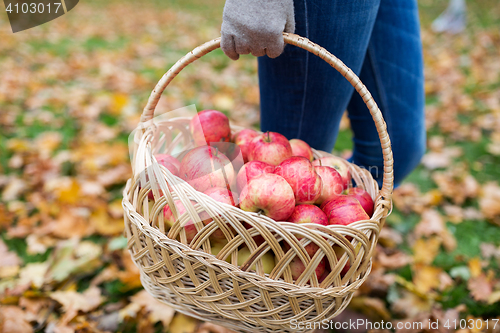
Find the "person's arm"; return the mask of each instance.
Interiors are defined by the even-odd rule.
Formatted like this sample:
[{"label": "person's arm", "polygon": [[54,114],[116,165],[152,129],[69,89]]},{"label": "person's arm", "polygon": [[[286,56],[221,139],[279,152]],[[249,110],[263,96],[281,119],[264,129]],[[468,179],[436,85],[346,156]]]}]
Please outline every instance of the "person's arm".
[{"label": "person's arm", "polygon": [[228,57],[234,60],[238,59],[240,54],[251,54],[255,56],[260,56],[267,55],[272,58],[279,56],[283,52],[284,46],[284,41],[282,35],[282,31],[294,33],[295,25],[293,0],[227,0],[223,12],[223,19],[221,31],[221,48]]}]

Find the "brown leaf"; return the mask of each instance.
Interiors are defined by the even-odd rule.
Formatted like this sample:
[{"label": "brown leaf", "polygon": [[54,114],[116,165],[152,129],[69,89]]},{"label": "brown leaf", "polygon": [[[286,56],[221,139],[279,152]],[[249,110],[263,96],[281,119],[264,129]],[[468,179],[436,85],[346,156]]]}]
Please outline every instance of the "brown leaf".
[{"label": "brown leaf", "polygon": [[500,259],[500,246],[498,247],[497,248],[494,244],[486,243],[481,243],[480,246],[482,257],[486,260],[492,258],[496,258]]},{"label": "brown leaf", "polygon": [[33,328],[25,318],[26,316],[25,312],[17,306],[1,306],[0,317],[0,331],[3,333],[29,333],[33,332]]},{"label": "brown leaf", "polygon": [[488,301],[492,293],[492,288],[491,283],[484,274],[482,274],[476,277],[471,277],[468,281],[467,285],[472,297],[477,301],[481,301],[486,302]]},{"label": "brown leaf", "polygon": [[479,206],[482,213],[486,218],[496,223],[496,224],[500,224],[500,188],[497,183],[493,182],[489,182],[482,187],[481,195],[479,201]]},{"label": "brown leaf", "polygon": [[462,205],[467,198],[475,198],[479,193],[480,186],[475,179],[467,172],[463,166],[459,165],[442,172],[434,172],[432,178],[435,181],[443,195],[451,199],[455,204]]},{"label": "brown leaf", "polygon": [[138,293],[130,298],[131,304],[135,304],[144,309],[149,313],[149,319],[154,323],[161,321],[165,328],[169,326],[175,314],[175,310],[171,307],[167,305],[160,302],[154,298],[147,292],[144,290]]},{"label": "brown leaf", "polygon": [[25,180],[19,178],[13,177],[11,177],[7,185],[4,189],[2,193],[2,200],[6,202],[15,200],[19,198],[25,191],[27,189],[27,185]]},{"label": "brown leaf", "polygon": [[7,245],[2,241],[4,240],[0,239],[0,269],[4,267],[15,266],[19,266],[21,263],[21,259],[17,256],[18,255],[14,252],[9,251]]},{"label": "brown leaf", "polygon": [[50,293],[50,298],[54,299],[62,305],[64,310],[66,313],[65,318],[68,322],[72,319],[81,311],[85,313],[90,311],[94,309],[100,305],[104,301],[104,297],[101,294],[101,290],[96,287],[91,287],[81,294],[75,291],[58,291]]},{"label": "brown leaf", "polygon": [[450,166],[453,161],[453,158],[456,158],[462,155],[462,149],[458,147],[447,147],[441,150],[443,151],[435,152],[430,152],[424,155],[422,159],[422,164],[428,169],[433,170],[439,168],[446,168]]},{"label": "brown leaf", "polygon": [[440,235],[444,231],[445,227],[444,222],[438,211],[434,209],[428,209],[422,213],[422,218],[415,228],[415,234],[417,237],[435,235]]},{"label": "brown leaf", "polygon": [[397,231],[393,229],[386,226],[383,227],[381,231],[379,237],[379,241],[381,245],[387,248],[393,248],[402,243],[403,242],[403,238],[401,234]]},{"label": "brown leaf", "polygon": [[401,292],[401,297],[394,302],[391,307],[393,311],[402,315],[407,318],[412,318],[421,313],[425,313],[429,311],[432,307],[433,302],[430,300],[424,299],[420,297],[409,291],[403,290]]},{"label": "brown leaf", "polygon": [[378,251],[376,260],[382,266],[389,269],[395,269],[403,267],[407,265],[412,262],[412,258],[406,254],[402,252],[397,252],[391,255],[387,255],[382,251]]}]

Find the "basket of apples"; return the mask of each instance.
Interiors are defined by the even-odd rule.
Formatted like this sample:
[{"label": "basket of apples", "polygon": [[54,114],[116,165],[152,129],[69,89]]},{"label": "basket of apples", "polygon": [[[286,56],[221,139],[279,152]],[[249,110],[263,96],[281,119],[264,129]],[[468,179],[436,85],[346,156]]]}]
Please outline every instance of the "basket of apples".
[{"label": "basket of apples", "polygon": [[331,154],[313,149],[305,142],[297,139],[289,140],[279,133],[269,132],[263,133],[230,125],[227,117],[217,110],[205,110],[192,117],[181,117],[157,121],[153,119],[154,110],[164,89],[184,67],[220,46],[220,38],[199,46],[177,62],[160,80],[150,97],[134,137],[132,164],[133,176],[126,184],[123,202],[128,248],[141,273],[141,281],[145,289],[157,299],[190,316],[221,325],[237,331],[254,332],[280,332],[297,331],[298,322],[303,329],[336,316],[348,305],[354,293],[366,279],[371,269],[371,261],[380,231],[390,208],[393,185],[391,148],[384,120],[372,97],[356,75],[334,56],[319,46],[300,36],[284,33],[285,42],[302,48],[319,56],[342,74],[363,98],[375,121],[384,154],[384,177],[381,189],[368,171]]}]

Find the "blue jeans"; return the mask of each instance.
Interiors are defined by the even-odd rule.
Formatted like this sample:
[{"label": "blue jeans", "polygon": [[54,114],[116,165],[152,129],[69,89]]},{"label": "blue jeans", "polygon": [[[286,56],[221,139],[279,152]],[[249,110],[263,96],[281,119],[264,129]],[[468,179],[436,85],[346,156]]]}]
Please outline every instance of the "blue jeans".
[{"label": "blue jeans", "polygon": [[[387,125],[393,149],[395,186],[417,166],[425,151],[424,94],[423,60],[417,4],[417,0],[373,0],[357,1],[335,0],[295,0],[296,33],[324,47],[340,59],[357,74],[370,91],[382,112]],[[312,147],[329,152],[333,149],[338,133],[338,126],[343,112],[347,109],[354,137],[353,162],[370,170],[380,185],[383,177],[383,162],[382,151],[376,128],[368,110],[361,98],[345,78],[320,58],[294,46],[288,45],[282,55],[274,59],[263,57],[258,58],[261,101],[261,126],[263,131],[277,131],[290,138],[299,138],[309,143]]]}]

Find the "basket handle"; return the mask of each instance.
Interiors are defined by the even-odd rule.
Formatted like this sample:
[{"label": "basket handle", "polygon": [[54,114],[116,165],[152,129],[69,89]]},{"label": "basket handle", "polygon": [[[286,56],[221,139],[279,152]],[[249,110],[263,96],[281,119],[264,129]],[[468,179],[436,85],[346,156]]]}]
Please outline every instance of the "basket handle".
[{"label": "basket handle", "polygon": [[[354,72],[335,56],[322,47],[301,36],[289,33],[283,33],[285,43],[297,46],[318,56],[329,64],[347,79],[359,94],[362,98],[369,110],[375,123],[381,143],[384,161],[383,185],[380,191],[380,196],[384,199],[390,201],[392,197],[393,183],[394,179],[393,172],[393,158],[390,140],[388,134],[386,125],[381,112],[370,93]],[[155,109],[164,90],[171,81],[188,65],[203,56],[220,47],[220,37],[215,39],[197,47],[176,62],[163,76],[157,84],[151,94],[141,116],[141,125],[149,121],[153,118]]]}]

